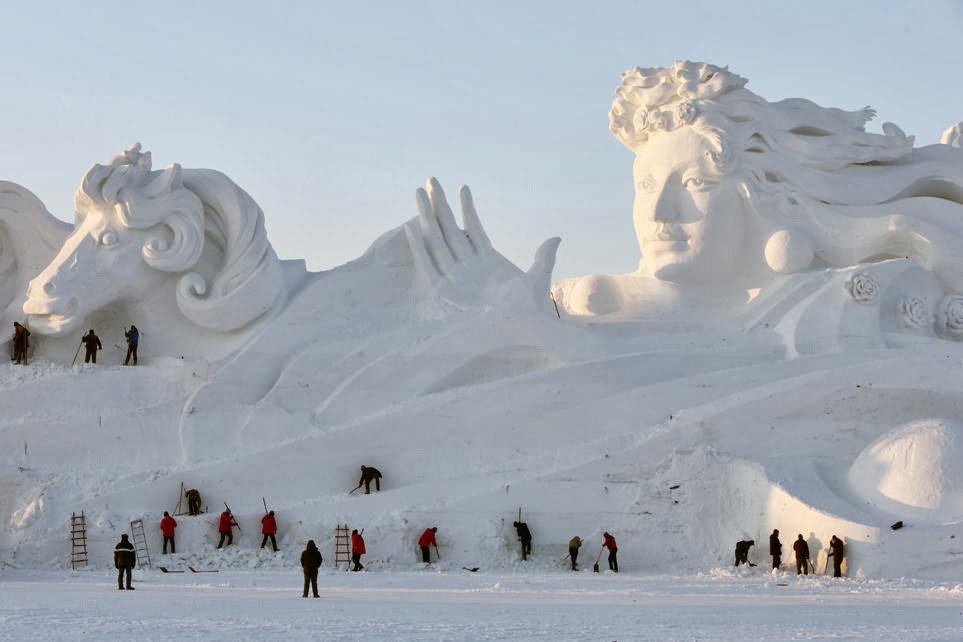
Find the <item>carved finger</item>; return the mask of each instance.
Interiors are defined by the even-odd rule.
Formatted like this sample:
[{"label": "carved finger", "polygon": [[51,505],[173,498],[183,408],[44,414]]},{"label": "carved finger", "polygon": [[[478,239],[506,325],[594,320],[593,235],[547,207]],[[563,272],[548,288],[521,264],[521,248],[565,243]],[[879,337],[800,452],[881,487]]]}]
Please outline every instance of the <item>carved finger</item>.
[{"label": "carved finger", "polygon": [[435,177],[431,177],[428,182],[427,187],[428,194],[433,210],[436,219],[443,236],[448,245],[454,258],[458,262],[464,262],[471,255],[471,248],[466,239],[464,234],[457,226],[454,216],[441,186]]},{"label": "carved finger", "polygon": [[423,188],[417,188],[416,193],[416,199],[418,203],[419,213],[418,219],[423,245],[438,271],[443,275],[449,271],[454,264],[454,259],[438,225],[428,194]]},{"label": "carved finger", "polygon": [[470,189],[467,185],[462,185],[459,190],[462,211],[463,225],[469,241],[472,245],[477,253],[482,254],[492,250],[492,245],[488,236],[483,227],[475,207]]}]

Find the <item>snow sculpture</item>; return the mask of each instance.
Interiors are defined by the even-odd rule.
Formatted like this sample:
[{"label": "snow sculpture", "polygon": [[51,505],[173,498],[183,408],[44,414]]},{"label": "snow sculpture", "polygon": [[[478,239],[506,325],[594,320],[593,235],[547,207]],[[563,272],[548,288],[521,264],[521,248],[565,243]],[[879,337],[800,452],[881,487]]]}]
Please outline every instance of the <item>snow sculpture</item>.
[{"label": "snow sculpture", "polygon": [[4,333],[14,321],[23,321],[22,306],[28,281],[48,263],[55,254],[70,231],[70,226],[56,219],[33,193],[14,183],[0,181],[0,311],[4,311],[0,318]]},{"label": "snow sculpture", "polygon": [[963,120],[945,130],[941,138],[941,143],[947,145],[959,148],[963,146]]},{"label": "snow sculpture", "polygon": [[788,283],[786,275],[819,274],[856,284],[855,301],[868,303],[874,276],[864,268],[854,280],[848,270],[897,258],[925,267],[947,294],[963,293],[963,152],[946,144],[913,149],[913,139],[891,123],[884,123],[882,135],[865,131],[864,125],[876,114],[870,107],[854,111],[825,108],[803,99],[787,99],[772,104],[745,88],[747,80],[726,69],[707,64],[682,61],[669,67],[635,68],[624,73],[610,112],[610,129],[618,140],[635,153],[633,221],[642,257],[637,271],[627,275],[579,277],[559,284],[555,293],[572,314],[607,314],[637,310],[659,300],[677,307],[680,302],[714,303],[719,310],[739,308],[761,292],[770,295]]},{"label": "snow sculpture", "polygon": [[109,304],[164,298],[159,304],[141,314],[166,317],[176,314],[168,301],[175,300],[181,316],[193,326],[216,332],[231,332],[248,326],[271,310],[283,295],[280,262],[266,237],[262,211],[251,197],[227,177],[213,170],[183,169],[175,163],[162,171],[151,171],[151,156],[138,145],[87,171],[75,195],[76,220],[74,230],[50,264],[30,282],[23,309],[29,316],[30,327],[41,334],[58,335],[77,330],[92,313]]},{"label": "snow sculpture", "polygon": [[436,178],[429,178],[425,187],[415,190],[419,214],[403,226],[415,271],[415,281],[423,288],[430,288],[451,301],[466,296],[476,301],[480,298],[487,303],[533,303],[545,309],[550,305],[548,296],[560,239],[556,236],[547,240],[537,249],[532,267],[524,273],[494,249],[476,211],[470,189],[464,185],[459,188],[464,230],[458,228],[443,190]]}]

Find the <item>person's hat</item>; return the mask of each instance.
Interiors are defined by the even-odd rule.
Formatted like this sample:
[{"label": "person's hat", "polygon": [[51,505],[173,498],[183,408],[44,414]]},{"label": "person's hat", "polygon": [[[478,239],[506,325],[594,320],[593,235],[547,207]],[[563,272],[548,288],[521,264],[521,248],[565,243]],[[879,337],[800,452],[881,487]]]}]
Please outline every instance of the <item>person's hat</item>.
[{"label": "person's hat", "polygon": [[431,531],[437,532],[438,528],[436,527],[432,527]]},{"label": "person's hat", "polygon": [[121,539],[123,540],[127,540],[128,539],[128,535],[125,533],[121,535]]},{"label": "person's hat", "polygon": [[164,516],[169,516],[169,512],[168,511],[164,511]]},{"label": "person's hat", "polygon": [[273,510],[271,510],[270,512],[269,510],[269,515],[273,515],[275,514]]}]

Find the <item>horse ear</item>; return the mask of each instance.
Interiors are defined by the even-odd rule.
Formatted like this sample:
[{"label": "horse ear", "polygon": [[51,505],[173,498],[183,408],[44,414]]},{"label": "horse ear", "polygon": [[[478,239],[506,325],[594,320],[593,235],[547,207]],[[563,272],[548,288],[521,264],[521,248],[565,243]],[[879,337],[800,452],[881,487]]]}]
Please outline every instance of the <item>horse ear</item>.
[{"label": "horse ear", "polygon": [[167,233],[162,236],[154,236],[147,241],[142,248],[143,257],[147,264],[158,270],[169,272],[180,272],[188,270],[196,264],[200,257],[203,249],[204,235],[203,224],[198,224],[196,218],[180,211],[174,211],[168,215],[158,228]]}]

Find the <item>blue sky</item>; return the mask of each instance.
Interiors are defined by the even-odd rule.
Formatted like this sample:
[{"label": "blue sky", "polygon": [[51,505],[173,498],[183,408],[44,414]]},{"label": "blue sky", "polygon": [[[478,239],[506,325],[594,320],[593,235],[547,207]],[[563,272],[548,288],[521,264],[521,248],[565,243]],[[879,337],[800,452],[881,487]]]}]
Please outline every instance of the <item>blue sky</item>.
[{"label": "blue sky", "polygon": [[53,2],[6,5],[0,49],[0,177],[32,189],[60,219],[73,220],[72,194],[87,168],[138,141],[153,153],[155,169],[170,163],[221,170],[252,194],[265,210],[269,236],[282,258],[305,258],[311,270],[328,269],[359,256],[377,236],[416,214],[414,189],[436,175],[455,202],[457,184],[471,185],[482,220],[495,246],[524,270],[546,237],[562,236],[555,277],[633,271],[640,256],[632,226],[631,154],[609,134],[607,112],[622,71],[633,66],[661,66],[682,58],[724,65],[749,79],[749,88],[770,100],[799,96],[846,110],[872,105],[880,115],[868,127],[877,132],[884,121],[893,121],[923,144],[937,143],[943,129],[963,119],[963,0],[882,3],[858,0],[796,2],[511,2],[252,2],[157,1]]}]

